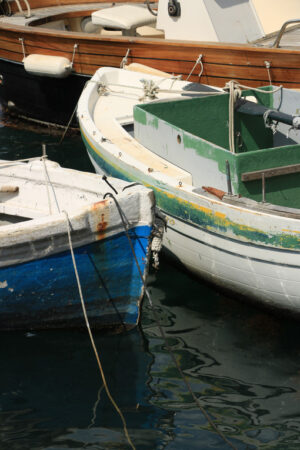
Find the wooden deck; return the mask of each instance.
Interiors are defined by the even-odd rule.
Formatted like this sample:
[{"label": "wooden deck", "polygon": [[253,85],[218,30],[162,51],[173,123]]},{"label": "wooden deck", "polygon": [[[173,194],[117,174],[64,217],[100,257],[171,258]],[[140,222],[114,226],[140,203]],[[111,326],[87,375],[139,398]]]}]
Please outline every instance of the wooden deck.
[{"label": "wooden deck", "polygon": [[[41,108],[41,100],[47,98],[49,108],[56,117],[56,105],[52,93],[46,96],[45,92],[55,80],[46,77],[40,79],[24,71],[23,64],[24,56],[35,54],[62,56],[72,61],[72,75],[56,84],[55,88],[59,99],[66,96],[65,104],[71,104],[65,115],[70,118],[85,81],[100,67],[119,67],[124,64],[139,63],[193,81],[214,86],[223,87],[230,80],[235,80],[245,86],[255,87],[272,84],[300,90],[300,25],[288,30],[283,36],[279,48],[271,48],[276,38],[275,33],[262,40],[247,44],[233,44],[221,42],[193,42],[150,37],[106,35],[100,33],[85,33],[81,31],[79,17],[90,15],[92,11],[112,5],[105,0],[96,2],[75,0],[44,0],[45,8],[40,8],[41,0],[30,0],[33,16],[27,20],[19,12],[10,17],[0,17],[0,100],[5,104],[19,105],[21,97],[23,103],[19,108],[22,116],[29,115],[27,111],[32,109],[33,98],[38,112]],[[50,21],[64,20],[67,24],[68,29],[52,29]],[[47,118],[41,119],[37,111],[35,119],[48,122]],[[65,117],[56,123],[65,123]],[[202,65],[197,64],[200,54]],[[129,0],[140,4],[142,0]],[[115,0],[116,3],[124,3],[124,0]],[[77,88],[77,97],[73,94]],[[25,101],[27,90],[28,96]]]},{"label": "wooden deck", "polygon": [[[31,17],[27,18],[18,11],[11,16],[0,16],[0,23],[5,23],[13,25],[26,26],[34,25],[35,22],[40,22],[40,20],[50,17],[73,13],[75,14],[84,11],[92,11],[113,6],[113,3],[121,3],[125,0],[115,0],[115,2],[87,2],[75,4],[62,4],[53,6],[49,6],[41,8],[35,8],[31,10]],[[279,48],[288,49],[295,49],[300,50],[300,25],[298,26],[293,26],[287,29],[280,42]],[[253,41],[253,46],[268,48],[272,48],[278,34],[278,31],[254,42]],[[129,0],[133,3],[141,3],[143,0]]]},{"label": "wooden deck", "polygon": [[[283,35],[279,45],[279,48],[290,49],[300,49],[300,24],[299,26],[295,26],[288,29],[286,31]],[[278,33],[278,32],[269,35],[257,41],[256,40],[256,45],[262,47],[272,48],[273,45],[277,37]]]}]

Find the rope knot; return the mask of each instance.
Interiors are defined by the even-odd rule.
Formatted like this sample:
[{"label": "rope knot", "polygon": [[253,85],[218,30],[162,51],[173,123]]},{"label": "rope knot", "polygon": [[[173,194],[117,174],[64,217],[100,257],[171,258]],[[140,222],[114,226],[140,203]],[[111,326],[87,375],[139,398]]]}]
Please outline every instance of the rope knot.
[{"label": "rope knot", "polygon": [[156,99],[159,91],[159,87],[157,86],[153,80],[140,79],[141,83],[143,84],[144,96],[139,99],[141,101],[142,101],[148,98],[151,100]]},{"label": "rope knot", "polygon": [[242,91],[241,86],[238,82],[234,80],[230,80],[229,82],[226,82],[224,89],[224,91],[226,91],[230,93],[230,97],[231,95],[233,97],[233,101],[236,102],[242,95]]},{"label": "rope knot", "polygon": [[109,90],[106,84],[104,83],[99,82],[97,89],[97,91],[99,95],[100,96],[105,95],[108,91]]}]

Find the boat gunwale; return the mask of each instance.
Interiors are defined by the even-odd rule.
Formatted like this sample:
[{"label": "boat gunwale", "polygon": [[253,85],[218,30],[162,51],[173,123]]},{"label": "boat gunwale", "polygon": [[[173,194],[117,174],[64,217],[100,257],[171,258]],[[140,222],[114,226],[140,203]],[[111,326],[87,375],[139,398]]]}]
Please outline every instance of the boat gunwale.
[{"label": "boat gunwale", "polygon": [[99,42],[106,41],[110,43],[124,43],[131,44],[138,43],[148,45],[156,45],[160,47],[164,44],[168,47],[180,46],[186,48],[195,48],[195,51],[199,52],[202,46],[208,49],[223,51],[225,47],[229,51],[239,50],[243,51],[246,50],[250,52],[259,53],[289,54],[294,55],[300,54],[300,47],[295,49],[275,48],[255,46],[257,44],[247,43],[214,42],[208,41],[190,41],[159,38],[150,38],[138,36],[129,37],[127,36],[101,36],[96,33],[73,32],[73,31],[58,30],[36,26],[12,24],[1,20],[0,25],[0,30],[7,31],[14,33],[19,33],[21,32],[27,35],[39,36],[39,35],[72,40],[79,39],[82,41],[95,41]]},{"label": "boat gunwale", "polygon": [[[267,203],[258,202],[246,197],[231,196],[225,192],[222,200],[217,198],[212,194],[203,190],[204,189],[184,182],[179,186],[177,178],[154,171],[149,174],[146,169],[146,165],[143,171],[139,168],[134,167],[144,175],[149,176],[154,179],[157,183],[161,183],[161,177],[157,175],[163,175],[165,182],[169,184],[173,189],[179,193],[185,192],[187,196],[194,196],[195,199],[199,198],[210,202],[214,205],[225,205],[232,209],[238,210],[242,209],[250,213],[261,216],[279,216],[289,220],[298,221],[300,218],[300,208],[293,208]],[[85,88],[78,103],[78,118],[81,132],[88,143],[97,154],[97,150],[90,140],[89,135],[91,135],[95,141],[99,140],[104,148],[107,144],[115,146],[115,151],[106,150],[112,157],[116,158],[120,151],[119,147],[122,137],[127,136],[137,142],[124,128],[122,122],[112,115],[111,118],[118,127],[119,137],[116,144],[113,139],[107,138],[103,133],[96,125],[91,113],[89,106],[90,97],[94,94],[97,87],[97,83],[101,82],[101,77],[107,73],[120,69],[106,67],[98,69]],[[128,153],[121,147],[121,154],[125,153],[127,157],[136,161],[140,164],[143,160],[142,156],[138,159],[131,155],[126,154]],[[161,160],[162,164],[170,163],[160,156],[155,154],[155,157]],[[139,143],[141,148],[150,151],[145,147]],[[195,189],[200,189],[204,192],[195,192]],[[93,84],[93,80],[98,82]],[[88,111],[88,116],[85,115]],[[92,128],[91,133],[89,128]]]}]

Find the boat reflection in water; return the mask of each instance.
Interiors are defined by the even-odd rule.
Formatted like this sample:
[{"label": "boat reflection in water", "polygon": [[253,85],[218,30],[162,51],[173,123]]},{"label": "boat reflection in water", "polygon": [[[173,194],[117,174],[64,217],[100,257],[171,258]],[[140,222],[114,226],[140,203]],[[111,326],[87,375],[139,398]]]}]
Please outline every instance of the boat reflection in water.
[{"label": "boat reflection in water", "polygon": [[[299,407],[300,385],[299,368],[300,352],[298,346],[300,332],[297,323],[285,321],[224,297],[161,261],[160,272],[150,275],[149,287],[156,310],[171,347],[202,406],[231,443],[238,449],[277,448],[297,449],[299,445],[300,415]],[[83,332],[55,330],[32,333],[1,333],[2,369],[0,373],[0,423],[1,449],[17,450],[27,448],[50,450],[82,448],[95,449],[129,449],[119,417],[107,398],[87,334]],[[112,395],[124,414],[130,436],[137,449],[189,449],[230,448],[210,426],[200,410],[193,401],[171,358],[161,337],[150,306],[145,300],[143,309],[142,332],[138,329],[121,335],[107,336],[96,334],[96,343]]]},{"label": "boat reflection in water", "polygon": [[[299,448],[300,412],[299,400],[300,392],[300,380],[299,371],[300,353],[298,344],[300,331],[297,322],[292,322],[268,315],[263,312],[221,296],[211,289],[184,275],[172,274],[164,263],[156,279],[150,280],[150,287],[156,310],[168,339],[169,344],[189,381],[194,392],[204,408],[218,427],[237,448]],[[173,412],[173,425],[174,440],[170,448],[206,449],[211,448],[229,448],[211,428],[191,398],[183,381],[179,375],[161,337],[150,307],[144,304],[143,330],[149,342],[149,351],[154,355],[154,362],[151,368],[151,386],[156,394],[151,400],[152,404]],[[168,283],[168,291],[164,291],[161,287]]]},{"label": "boat reflection in water", "polygon": [[[127,443],[120,418],[109,401],[102,384],[99,371],[86,333],[57,331],[50,332],[24,333],[3,333],[1,341],[2,368],[0,378],[0,424],[1,448],[13,449],[38,448],[48,449],[75,448],[127,448]],[[164,432],[159,425],[159,421],[173,414],[147,402],[152,390],[147,386],[148,376],[148,369],[153,357],[143,350],[143,341],[141,333],[137,330],[119,335],[96,336],[96,342],[111,393],[125,416],[130,436],[137,448],[158,448],[164,440]]]}]

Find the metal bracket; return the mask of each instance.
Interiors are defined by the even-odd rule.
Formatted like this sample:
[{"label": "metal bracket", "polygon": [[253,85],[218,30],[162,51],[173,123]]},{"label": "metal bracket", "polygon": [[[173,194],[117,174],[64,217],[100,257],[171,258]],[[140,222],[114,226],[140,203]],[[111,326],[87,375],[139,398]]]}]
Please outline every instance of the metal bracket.
[{"label": "metal bracket", "polygon": [[26,58],[25,46],[24,39],[25,38],[19,38],[20,43],[21,41],[22,48],[24,59]]},{"label": "metal bracket", "polygon": [[128,57],[131,50],[128,47],[126,54],[123,58],[120,64],[120,68],[122,68],[123,70],[124,66],[128,63]]},{"label": "metal bracket", "polygon": [[71,66],[73,69],[73,65],[75,57],[76,50],[78,49],[79,45],[80,44],[75,43],[73,49],[73,53],[72,57]]}]

